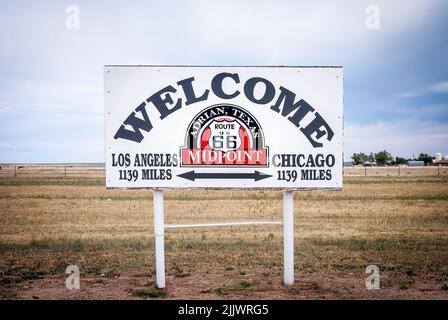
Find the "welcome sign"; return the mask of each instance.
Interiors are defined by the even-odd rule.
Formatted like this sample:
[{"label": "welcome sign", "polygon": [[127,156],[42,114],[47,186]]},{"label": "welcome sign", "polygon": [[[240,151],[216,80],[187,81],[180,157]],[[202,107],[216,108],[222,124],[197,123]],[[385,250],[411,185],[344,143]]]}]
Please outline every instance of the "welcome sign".
[{"label": "welcome sign", "polygon": [[342,188],[343,85],[343,69],[339,67],[280,67],[150,66],[104,66],[105,92],[105,118],[106,184],[109,188],[263,188],[304,189],[314,188],[337,189]]}]

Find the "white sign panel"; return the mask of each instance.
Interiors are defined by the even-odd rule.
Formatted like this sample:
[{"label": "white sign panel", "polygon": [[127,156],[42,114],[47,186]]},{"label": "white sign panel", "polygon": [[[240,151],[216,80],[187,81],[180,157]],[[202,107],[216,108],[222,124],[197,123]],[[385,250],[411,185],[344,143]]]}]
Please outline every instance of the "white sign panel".
[{"label": "white sign panel", "polygon": [[342,188],[343,86],[343,69],[339,67],[200,67],[178,66],[105,66],[105,135],[106,157],[106,185],[110,188],[279,188],[287,189]]}]

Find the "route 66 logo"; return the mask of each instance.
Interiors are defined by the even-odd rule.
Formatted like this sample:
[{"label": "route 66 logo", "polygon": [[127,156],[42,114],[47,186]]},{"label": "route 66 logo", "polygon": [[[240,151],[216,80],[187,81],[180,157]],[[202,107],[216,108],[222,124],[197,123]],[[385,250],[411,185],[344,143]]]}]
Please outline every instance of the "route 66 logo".
[{"label": "route 66 logo", "polygon": [[208,140],[209,145],[213,150],[218,151],[226,152],[240,148],[242,143],[241,138],[239,132],[241,127],[239,123],[235,120],[231,121],[224,119],[220,121],[213,120],[209,126],[210,130],[210,136]]},{"label": "route 66 logo", "polygon": [[246,110],[236,105],[224,104],[220,104],[209,107],[203,110],[194,117],[187,129],[185,140],[185,146],[181,148],[181,166],[239,166],[264,167],[268,166],[268,148],[265,144],[265,141],[262,129],[257,120]]}]

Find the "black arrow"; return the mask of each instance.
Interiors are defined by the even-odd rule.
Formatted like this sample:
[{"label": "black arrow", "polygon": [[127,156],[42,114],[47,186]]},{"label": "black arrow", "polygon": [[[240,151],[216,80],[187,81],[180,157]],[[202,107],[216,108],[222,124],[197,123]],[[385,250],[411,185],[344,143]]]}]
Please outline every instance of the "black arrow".
[{"label": "black arrow", "polygon": [[199,173],[194,171],[185,172],[176,176],[192,181],[195,181],[195,179],[253,179],[257,181],[268,178],[273,176],[271,175],[265,174],[258,171],[254,171],[254,173]]}]

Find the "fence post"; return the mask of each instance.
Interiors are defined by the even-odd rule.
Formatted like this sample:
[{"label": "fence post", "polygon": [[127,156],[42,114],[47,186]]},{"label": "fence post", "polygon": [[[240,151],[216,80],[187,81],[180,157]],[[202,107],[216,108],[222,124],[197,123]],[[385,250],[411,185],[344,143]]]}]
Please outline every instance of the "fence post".
[{"label": "fence post", "polygon": [[15,167],[14,177],[17,177],[17,168],[15,165],[14,169]]},{"label": "fence post", "polygon": [[155,244],[156,266],[156,283],[158,288],[165,288],[165,263],[164,240],[164,206],[163,191],[156,189],[153,192],[153,204],[154,226]]},{"label": "fence post", "polygon": [[284,239],[284,285],[292,285],[294,282],[294,231],[293,224],[294,226],[293,209],[293,191],[284,190],[283,209],[283,217]]}]

